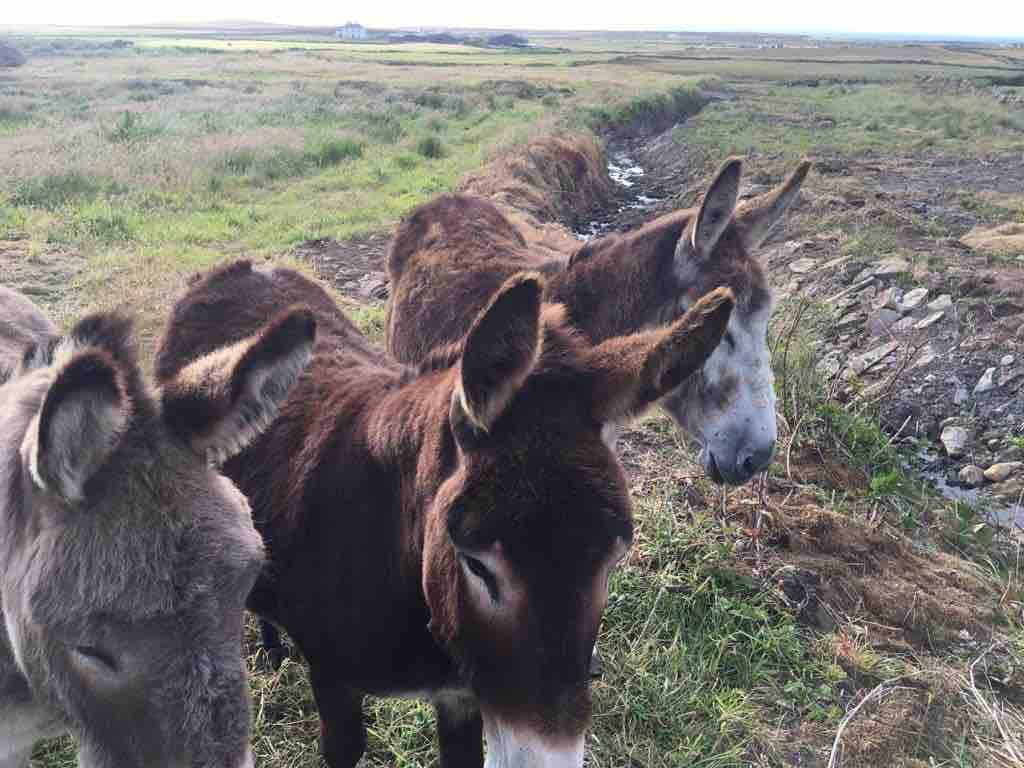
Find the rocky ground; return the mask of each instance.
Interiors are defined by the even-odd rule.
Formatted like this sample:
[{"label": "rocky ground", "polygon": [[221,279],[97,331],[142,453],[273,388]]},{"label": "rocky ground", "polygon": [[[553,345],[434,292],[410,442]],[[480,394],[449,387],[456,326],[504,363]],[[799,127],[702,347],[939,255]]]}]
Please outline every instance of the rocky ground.
[{"label": "rocky ground", "polygon": [[[833,381],[839,399],[877,408],[886,432],[912,449],[920,471],[948,496],[987,504],[1001,522],[1024,524],[1024,439],[1024,248],[1016,245],[1016,225],[994,223],[1004,206],[1024,201],[1024,158],[1009,156],[968,163],[952,158],[900,158],[855,161],[829,157],[817,162],[794,215],[766,246],[764,256],[780,302],[806,302],[809,316],[820,316],[826,330],[819,352],[821,374]],[[683,131],[677,130],[618,148],[647,172],[633,179],[629,192],[658,200],[640,211],[628,204],[611,216],[607,228],[630,228],[650,217],[695,201],[704,182],[704,158],[691,156]],[[754,160],[741,196],[754,196],[770,188]]]},{"label": "rocky ground", "polygon": [[[886,432],[910,449],[920,471],[947,495],[989,505],[1000,521],[1024,523],[1024,397],[1024,268],[1012,223],[1000,226],[997,215],[1024,196],[1024,157],[1009,156],[969,163],[955,158],[818,159],[794,215],[766,246],[764,256],[780,302],[803,302],[827,328],[819,350],[821,374],[834,381],[836,395],[845,402],[877,408]],[[573,225],[581,238],[634,227],[659,214],[696,201],[707,178],[708,158],[697,156],[678,127],[659,136],[617,140],[609,149],[610,170],[620,195],[610,206]],[[363,303],[380,304],[388,297],[384,260],[388,237],[375,235],[341,243],[329,240],[307,243],[299,251],[345,294]],[[754,196],[768,189],[786,169],[752,160],[741,196]]]}]

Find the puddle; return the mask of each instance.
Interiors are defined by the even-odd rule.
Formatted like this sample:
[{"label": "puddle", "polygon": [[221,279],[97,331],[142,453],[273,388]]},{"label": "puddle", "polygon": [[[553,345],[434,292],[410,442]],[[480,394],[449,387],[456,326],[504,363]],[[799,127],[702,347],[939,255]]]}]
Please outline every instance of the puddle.
[{"label": "puddle", "polygon": [[920,475],[944,497],[949,500],[966,504],[986,514],[990,521],[1001,526],[1013,527],[1019,530],[1024,530],[1024,504],[1007,504],[992,497],[981,488],[968,488],[949,482],[947,475],[943,468],[945,464],[943,458],[936,453],[921,451],[918,456],[922,463]]},{"label": "puddle", "polygon": [[645,174],[644,168],[638,164],[625,152],[612,152],[607,163],[608,174],[614,183],[621,188],[616,206],[605,211],[601,216],[582,225],[575,233],[578,239],[585,240],[614,230],[617,216],[627,210],[642,211],[652,208],[661,199],[643,194],[634,189]]}]

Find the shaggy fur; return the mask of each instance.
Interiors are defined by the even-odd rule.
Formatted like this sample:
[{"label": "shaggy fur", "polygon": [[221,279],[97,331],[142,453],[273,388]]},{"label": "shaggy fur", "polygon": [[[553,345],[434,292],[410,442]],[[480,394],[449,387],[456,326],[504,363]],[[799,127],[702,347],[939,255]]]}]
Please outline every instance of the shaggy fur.
[{"label": "shaggy fur", "polygon": [[[22,768],[35,740],[70,730],[80,745],[79,764],[88,768],[217,767],[250,765],[248,691],[240,652],[244,602],[263,562],[263,547],[242,494],[191,447],[191,429],[201,433],[233,422],[234,406],[218,410],[200,398],[195,413],[171,429],[166,413],[187,414],[188,408],[171,395],[182,383],[171,381],[163,401],[173,406],[167,412],[140,376],[128,318],[110,312],[88,316],[63,336],[22,297],[5,290],[0,296],[0,313],[17,325],[20,350],[7,355],[19,361],[11,378],[0,387],[0,602],[4,623],[0,635],[0,766]],[[276,381],[264,394],[263,410],[272,410],[298,374],[293,365],[270,365],[260,374]],[[298,312],[298,329],[277,346],[287,348],[286,357],[310,353],[313,330]],[[229,381],[253,378],[228,361],[212,376]]]},{"label": "shaggy fur", "polygon": [[539,274],[514,274],[485,303],[466,336],[414,369],[401,365],[370,345],[319,286],[291,270],[256,271],[244,261],[205,274],[178,300],[157,356],[157,377],[170,380],[202,354],[249,336],[265,318],[296,302],[314,308],[319,334],[314,360],[266,433],[224,468],[249,497],[271,558],[248,602],[252,610],[286,628],[307,660],[320,715],[323,752],[331,768],[354,767],[366,745],[360,710],[363,694],[393,695],[419,692],[436,700],[443,767],[481,766],[483,725],[496,734],[529,733],[536,744],[580,744],[590,714],[589,661],[605,599],[606,577],[632,536],[631,508],[621,467],[600,437],[604,420],[637,410],[700,366],[723,332],[733,303],[728,292],[715,295],[671,328],[595,347],[566,324],[564,307],[541,304],[543,281]]},{"label": "shaggy fur", "polygon": [[[727,161],[713,179],[700,207],[667,214],[628,234],[612,235],[588,242],[574,253],[555,258],[537,257],[511,223],[490,201],[467,195],[444,195],[415,209],[398,227],[387,258],[392,291],[387,324],[387,346],[397,359],[412,364],[423,360],[437,347],[459,339],[496,289],[511,275],[523,269],[536,270],[548,276],[546,300],[565,304],[568,321],[595,342],[672,322],[703,295],[720,286],[729,287],[738,302],[729,333],[735,344],[722,345],[699,375],[672,394],[666,408],[686,434],[706,448],[705,460],[713,479],[743,482],[767,465],[775,438],[774,397],[768,368],[766,331],[772,299],[765,272],[750,252],[759,247],[796,198],[810,165],[804,162],[779,189],[736,207],[742,162],[734,158]],[[743,426],[754,420],[760,425],[755,431]]]}]

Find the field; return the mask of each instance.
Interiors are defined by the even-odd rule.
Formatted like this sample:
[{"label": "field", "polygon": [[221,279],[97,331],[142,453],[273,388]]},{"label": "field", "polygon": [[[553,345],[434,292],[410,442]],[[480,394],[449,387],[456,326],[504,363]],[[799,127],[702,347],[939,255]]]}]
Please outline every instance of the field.
[{"label": "field", "polygon": [[[505,51],[454,45],[337,44],[321,34],[197,35],[184,30],[40,30],[14,37],[29,63],[0,73],[0,282],[23,290],[66,325],[89,308],[133,307],[147,354],[186,275],[236,255],[292,264],[321,275],[369,335],[381,338],[383,304],[358,285],[378,272],[388,233],[406,211],[554,135],[592,135],[647,169],[636,190],[658,201],[641,212],[628,207],[592,213],[618,228],[693,202],[725,155],[745,155],[750,190],[774,183],[805,154],[817,163],[796,212],[765,249],[779,303],[772,333],[783,430],[777,465],[751,487],[726,490],[705,480],[662,415],[652,414],[626,434],[621,447],[636,503],[638,534],[632,553],[614,577],[599,646],[604,658],[586,764],[595,768],[683,766],[826,766],[834,750],[840,766],[1021,766],[1024,752],[1024,596],[1016,519],[1024,488],[1019,474],[952,501],[934,490],[969,459],[983,468],[1024,456],[1024,405],[1021,394],[1024,331],[1024,50],[975,46],[863,44],[787,39],[779,49],[757,40],[656,35],[537,35],[535,50]],[[318,766],[316,711],[298,658],[272,673],[251,646],[258,764],[283,768]],[[367,766],[426,766],[435,758],[429,705],[369,700]],[[953,297],[953,309],[924,328],[898,333],[890,299],[917,286]],[[967,458],[955,462],[936,447],[951,418],[972,434]],[[73,766],[73,744],[64,740],[39,746],[34,766]],[[1000,371],[992,392],[971,391],[989,366]],[[581,229],[587,217],[581,213],[547,223]],[[868,364],[865,355],[891,342],[885,362]]]}]

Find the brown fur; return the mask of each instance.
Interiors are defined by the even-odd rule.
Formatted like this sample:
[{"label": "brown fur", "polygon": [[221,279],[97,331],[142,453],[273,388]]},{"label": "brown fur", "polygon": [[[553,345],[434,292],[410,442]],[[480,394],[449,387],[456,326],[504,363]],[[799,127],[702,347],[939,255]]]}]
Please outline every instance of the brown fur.
[{"label": "brown fur", "polygon": [[661,217],[632,232],[588,242],[565,260],[540,260],[527,249],[524,239],[492,202],[464,195],[444,195],[416,209],[398,228],[388,254],[388,268],[393,287],[387,325],[387,342],[390,351],[400,360],[416,363],[437,347],[460,337],[472,316],[507,277],[523,269],[535,269],[548,276],[547,300],[565,304],[569,321],[595,342],[673,320],[680,315],[679,298],[695,299],[722,285],[730,288],[737,299],[741,316],[769,305],[771,298],[764,269],[744,248],[735,227],[730,227],[721,239],[712,262],[694,275],[694,281],[682,286],[674,260],[677,244],[695,217],[698,209],[681,210]]},{"label": "brown fur", "polygon": [[[631,510],[622,469],[600,437],[604,417],[640,407],[638,397],[656,397],[663,378],[688,374],[716,344],[727,321],[732,298],[724,294],[660,334],[617,341],[618,348],[596,348],[566,324],[562,307],[539,304],[544,282],[539,275],[516,274],[489,297],[467,336],[431,357],[418,369],[403,367],[369,344],[320,287],[289,269],[255,272],[248,263],[236,263],[203,275],[177,304],[157,357],[157,376],[169,379],[204,351],[244,339],[267,316],[297,302],[313,308],[319,329],[315,360],[266,434],[224,469],[247,492],[272,560],[249,600],[252,609],[286,628],[308,661],[321,718],[323,750],[330,766],[354,766],[366,742],[359,715],[362,695],[469,689],[488,718],[520,727],[552,741],[578,738],[590,717],[589,661],[604,601],[604,578],[616,552],[632,538]],[[443,766],[479,766],[482,753],[479,716],[453,722],[450,710],[438,704]],[[475,600],[467,556],[486,556],[505,564],[489,586],[505,596],[496,620]],[[665,354],[685,334],[693,335],[691,355]]]},{"label": "brown fur", "polygon": [[698,207],[667,214],[630,233],[600,238],[570,252],[552,254],[533,246],[493,202],[468,195],[445,195],[418,208],[398,227],[387,258],[392,288],[386,331],[387,347],[399,360],[412,363],[422,360],[434,349],[457,339],[502,281],[523,268],[547,274],[547,300],[564,304],[569,322],[595,343],[673,322],[700,297],[719,287],[728,287],[737,301],[734,324],[723,345],[696,375],[666,397],[661,403],[686,437],[699,443],[704,467],[715,482],[744,483],[771,463],[777,432],[767,334],[771,295],[764,269],[750,253],[761,244],[795,200],[810,166],[805,161],[779,188],[736,208],[742,161],[732,157],[721,166]]}]

